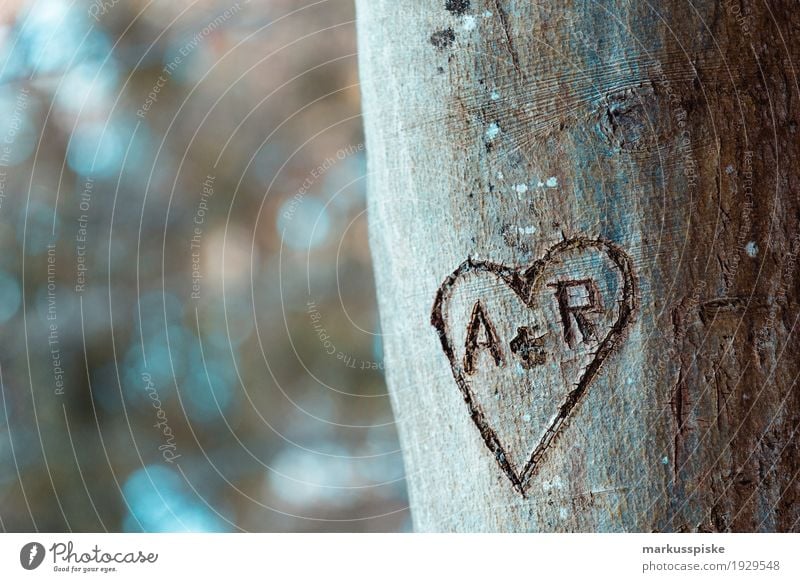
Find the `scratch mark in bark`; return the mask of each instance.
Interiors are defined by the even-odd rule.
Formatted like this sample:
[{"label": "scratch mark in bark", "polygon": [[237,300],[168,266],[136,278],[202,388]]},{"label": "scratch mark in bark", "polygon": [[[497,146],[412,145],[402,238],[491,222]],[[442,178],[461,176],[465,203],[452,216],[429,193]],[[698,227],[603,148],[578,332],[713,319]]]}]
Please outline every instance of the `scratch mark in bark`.
[{"label": "scratch mark in bark", "polygon": [[673,415],[676,422],[676,431],[674,439],[674,451],[673,472],[675,481],[677,482],[680,463],[679,456],[683,437],[685,429],[684,406],[684,400],[688,400],[688,393],[686,383],[683,377],[683,365],[681,361],[678,379],[673,389],[672,402]]},{"label": "scratch mark in bark", "polygon": [[521,76],[522,72],[517,51],[512,39],[510,26],[508,16],[502,5],[500,0],[493,0],[496,9],[505,35],[509,52],[515,68]]},{"label": "scratch mark in bark", "polygon": [[585,492],[574,496],[574,498],[587,497],[592,497],[596,495],[601,495],[613,493],[625,493],[629,492],[632,488],[625,486],[618,487],[613,487],[600,489],[596,489]]},{"label": "scratch mark in bark", "polygon": [[682,354],[681,345],[684,335],[684,317],[686,309],[682,304],[673,309],[672,315],[674,348],[678,354],[679,366],[678,377],[673,387],[670,402],[676,426],[674,440],[673,463],[673,478],[677,483],[679,468],[681,464],[679,458],[685,427],[684,408],[684,400],[688,400],[688,392],[684,376],[684,364]]}]

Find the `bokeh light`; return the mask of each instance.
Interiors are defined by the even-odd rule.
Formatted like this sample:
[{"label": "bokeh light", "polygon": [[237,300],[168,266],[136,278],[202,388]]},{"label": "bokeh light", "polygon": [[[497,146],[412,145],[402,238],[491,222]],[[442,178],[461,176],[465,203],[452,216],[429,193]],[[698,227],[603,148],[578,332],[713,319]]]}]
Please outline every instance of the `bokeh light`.
[{"label": "bokeh light", "polygon": [[[362,226],[365,203],[365,152],[361,124],[352,2],[333,0],[302,7],[289,0],[105,3],[23,0],[0,7],[0,193],[0,325],[2,388],[0,423],[0,463],[15,470],[0,472],[0,528],[11,531],[396,531],[410,529],[403,465],[384,381],[372,275]],[[313,301],[338,351],[376,363],[371,371],[349,368],[320,341],[307,307]],[[368,333],[352,322],[367,322]]]}]

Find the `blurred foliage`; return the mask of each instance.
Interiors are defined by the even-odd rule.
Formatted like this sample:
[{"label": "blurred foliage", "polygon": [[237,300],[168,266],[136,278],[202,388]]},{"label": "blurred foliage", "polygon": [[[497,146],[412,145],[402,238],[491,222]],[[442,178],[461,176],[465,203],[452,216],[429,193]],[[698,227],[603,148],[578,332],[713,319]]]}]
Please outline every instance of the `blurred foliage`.
[{"label": "blurred foliage", "polygon": [[0,527],[7,531],[395,531],[409,528],[403,465],[383,378],[380,335],[366,235],[364,147],[361,126],[353,6],[346,0],[302,4],[288,0],[216,1],[96,1],[38,0],[7,3],[0,13],[0,262]]}]

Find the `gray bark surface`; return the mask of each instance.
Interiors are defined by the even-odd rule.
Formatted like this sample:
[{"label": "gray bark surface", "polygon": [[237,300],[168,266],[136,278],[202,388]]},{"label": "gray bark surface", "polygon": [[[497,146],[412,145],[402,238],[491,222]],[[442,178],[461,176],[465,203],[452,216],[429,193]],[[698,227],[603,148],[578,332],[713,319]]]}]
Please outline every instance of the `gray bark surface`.
[{"label": "gray bark surface", "polygon": [[369,167],[369,216],[389,386],[403,444],[415,528],[438,531],[797,531],[800,527],[797,432],[800,422],[797,261],[800,178],[797,62],[800,15],[795,2],[586,2],[358,0],[360,63]]}]

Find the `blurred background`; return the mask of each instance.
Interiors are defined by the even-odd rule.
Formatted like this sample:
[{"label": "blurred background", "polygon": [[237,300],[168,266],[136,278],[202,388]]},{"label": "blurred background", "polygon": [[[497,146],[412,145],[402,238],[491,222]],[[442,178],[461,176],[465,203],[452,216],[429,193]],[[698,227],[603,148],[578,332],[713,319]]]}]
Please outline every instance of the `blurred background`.
[{"label": "blurred background", "polygon": [[239,0],[6,0],[0,8],[0,495],[0,528],[5,531],[403,531],[410,529],[403,465],[383,376],[382,349],[365,223],[365,152],[361,126],[354,17],[352,1]]}]

